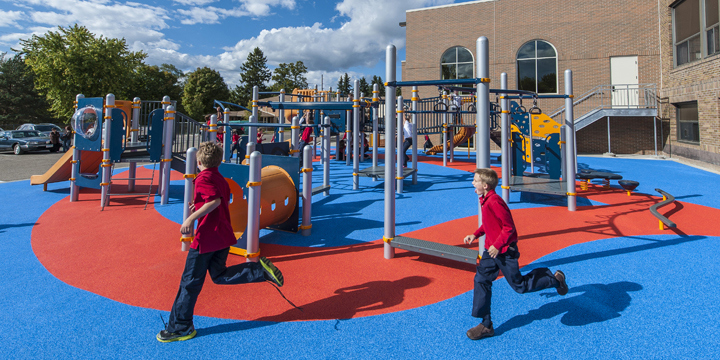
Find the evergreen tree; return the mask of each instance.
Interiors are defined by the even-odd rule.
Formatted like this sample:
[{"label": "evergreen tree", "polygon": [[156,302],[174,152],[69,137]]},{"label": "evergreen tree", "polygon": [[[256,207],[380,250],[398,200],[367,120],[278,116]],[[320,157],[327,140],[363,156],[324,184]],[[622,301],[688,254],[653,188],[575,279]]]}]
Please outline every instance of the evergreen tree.
[{"label": "evergreen tree", "polygon": [[34,87],[34,74],[19,54],[6,58],[4,53],[0,53],[0,127],[7,129],[12,129],[21,124],[27,122],[44,122],[48,121],[49,113],[48,111],[49,105],[44,97],[38,94]]},{"label": "evergreen tree", "polygon": [[350,79],[347,73],[344,74],[344,75],[339,78],[337,86],[337,92],[338,92],[342,95],[348,95],[352,94],[353,89],[350,83]]},{"label": "evergreen tree", "polygon": [[233,89],[231,96],[232,101],[240,105],[248,105],[252,99],[253,86],[258,86],[260,92],[268,90],[265,84],[271,80],[271,73],[267,66],[267,60],[260,48],[256,47],[248,56],[246,61],[240,66],[241,74],[241,79],[240,84]]},{"label": "evergreen tree", "polygon": [[132,79],[134,71],[142,62],[147,55],[142,52],[130,52],[124,39],[111,39],[100,36],[96,38],[87,28],[75,25],[68,28],[59,27],[57,32],[50,31],[41,36],[34,35],[29,39],[20,41],[21,48],[20,53],[25,57],[25,63],[31,67],[35,75],[35,89],[49,101],[53,115],[66,122],[73,114],[73,104],[76,94],[82,93],[87,97],[103,97],[109,93],[113,93],[117,99],[127,99],[133,95],[129,92],[128,79]]},{"label": "evergreen tree", "polygon": [[230,96],[227,86],[220,73],[207,67],[197,69],[193,72],[189,73],[186,80],[182,97],[182,103],[187,114],[192,118],[196,120],[202,120],[204,115],[210,113],[214,113],[214,100],[226,101]]},{"label": "evergreen tree", "polygon": [[370,97],[372,96],[372,88],[368,83],[364,76],[363,77],[359,79],[359,91],[363,96]]},{"label": "evergreen tree", "polygon": [[378,84],[379,97],[384,97],[385,95],[385,88],[384,83],[381,77],[379,76],[373,75],[372,84]]}]

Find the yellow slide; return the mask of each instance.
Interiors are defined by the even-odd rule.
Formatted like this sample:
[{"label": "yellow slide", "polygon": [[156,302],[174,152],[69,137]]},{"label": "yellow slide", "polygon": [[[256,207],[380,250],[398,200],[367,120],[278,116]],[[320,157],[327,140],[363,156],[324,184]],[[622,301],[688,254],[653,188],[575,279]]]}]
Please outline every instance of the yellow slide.
[{"label": "yellow slide", "polygon": [[[72,160],[74,145],[43,175],[35,175],[31,176],[31,185],[45,185],[44,190],[47,190],[47,184],[52,183],[66,181],[70,179],[72,170]],[[97,173],[102,159],[102,152],[88,151],[81,151],[81,166],[80,173]]]},{"label": "yellow slide", "polygon": [[[462,127],[455,135],[453,139],[453,145],[456,146],[467,143],[471,136],[473,136],[475,132],[475,127]],[[433,155],[442,152],[443,148],[442,144],[436,145],[430,149],[425,152],[426,154]],[[448,148],[450,151],[450,141],[448,141]]]}]

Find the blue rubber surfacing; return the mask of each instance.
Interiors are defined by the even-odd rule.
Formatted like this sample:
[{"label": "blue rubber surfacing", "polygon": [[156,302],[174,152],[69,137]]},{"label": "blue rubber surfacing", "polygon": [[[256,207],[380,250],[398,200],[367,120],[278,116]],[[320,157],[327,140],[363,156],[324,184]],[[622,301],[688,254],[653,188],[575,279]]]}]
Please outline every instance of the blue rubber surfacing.
[{"label": "blue rubber surfacing", "polygon": [[[162,328],[161,313],[167,320],[167,312],[129,306],[67,285],[48,273],[32,252],[30,238],[33,225],[47,208],[58,201],[67,201],[67,183],[50,184],[48,193],[23,181],[0,184],[0,191],[8,204],[24,204],[18,209],[7,208],[0,213],[0,236],[6,255],[0,265],[4,277],[0,284],[0,322],[6,326],[0,335],[0,358],[224,358],[232,356],[242,358],[456,358],[483,355],[504,358],[719,358],[720,342],[712,336],[719,320],[718,291],[713,281],[720,268],[714,254],[720,251],[719,237],[658,235],[606,239],[572,246],[548,255],[523,269],[544,266],[563,270],[567,275],[571,293],[562,298],[552,290],[518,296],[503,279],[494,282],[493,309],[496,337],[474,342],[467,339],[464,332],[478,322],[469,316],[472,292],[416,309],[355,319],[278,323],[195,317],[199,337],[183,343],[161,344],[153,336]],[[641,181],[638,191],[652,195],[657,186],[684,201],[717,208],[720,203],[711,188],[720,176],[668,161],[580,158],[579,164],[622,173],[626,179]],[[467,178],[454,183],[434,183],[422,192],[413,190],[408,180],[401,200],[407,200],[408,214],[398,213],[398,227],[421,228],[450,217],[468,216],[478,210]],[[349,242],[365,241],[382,228],[369,213],[378,212],[362,200],[376,193],[371,191],[355,196],[341,184],[335,189],[340,195],[325,202],[326,211],[313,209],[314,218],[329,220],[345,201],[360,204],[346,211],[371,224],[364,230],[351,231],[303,246],[336,246]],[[467,203],[449,212],[435,206],[434,211],[444,213],[435,218],[424,218],[425,200],[448,191],[458,191],[457,199]],[[533,207],[514,197],[510,207]],[[263,241],[283,241],[280,237],[264,236]],[[351,187],[352,177],[338,179]],[[433,175],[432,165],[427,165],[427,176]],[[323,196],[317,194],[313,201],[322,202]],[[318,230],[322,220],[318,220],[312,230]],[[421,223],[399,225],[413,220]],[[447,170],[438,170],[438,177]]]}]

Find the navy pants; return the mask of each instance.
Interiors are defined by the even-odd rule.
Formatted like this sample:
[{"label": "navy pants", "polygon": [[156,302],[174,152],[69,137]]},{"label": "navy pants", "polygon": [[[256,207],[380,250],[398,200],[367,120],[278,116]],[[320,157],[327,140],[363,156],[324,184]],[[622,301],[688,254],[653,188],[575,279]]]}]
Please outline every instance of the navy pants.
[{"label": "navy pants", "polygon": [[518,261],[520,254],[517,248],[517,244],[512,244],[504,254],[498,254],[497,258],[492,258],[485,250],[477,267],[477,272],[475,277],[472,316],[474,317],[483,318],[490,314],[491,308],[492,282],[498,277],[499,270],[501,270],[510,286],[518,293],[522,293],[533,292],[552,287],[556,287],[560,284],[548,268],[538,268],[531,271],[527,274],[523,276],[519,270]]},{"label": "navy pants", "polygon": [[229,248],[213,252],[200,254],[198,250],[190,248],[188,254],[178,293],[172,308],[166,331],[186,335],[192,333],[194,328],[192,319],[196,302],[204,283],[206,273],[210,272],[210,277],[215,284],[227,285],[248,283],[265,281],[263,266],[256,262],[246,262],[226,268],[226,262],[229,252]]},{"label": "navy pants", "polygon": [[412,143],[412,138],[405,138],[403,144],[402,152],[404,156],[403,166],[407,168],[407,164],[410,159],[410,158],[406,153],[408,149],[412,146],[413,142]]}]

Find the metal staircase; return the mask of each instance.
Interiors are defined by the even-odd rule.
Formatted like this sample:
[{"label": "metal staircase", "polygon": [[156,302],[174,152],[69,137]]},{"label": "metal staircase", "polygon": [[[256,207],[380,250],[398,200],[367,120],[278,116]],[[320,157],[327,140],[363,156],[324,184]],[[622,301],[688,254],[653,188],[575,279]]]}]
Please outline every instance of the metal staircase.
[{"label": "metal staircase", "polygon": [[[658,117],[658,102],[656,84],[633,84],[631,85],[600,85],[583,94],[580,98],[572,103],[575,117],[575,130],[578,131],[605,117]],[[564,123],[565,106],[550,112],[549,116],[558,122]]]}]

